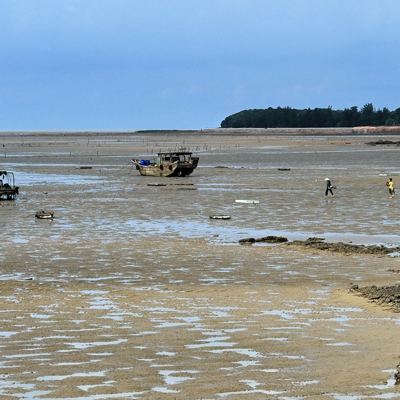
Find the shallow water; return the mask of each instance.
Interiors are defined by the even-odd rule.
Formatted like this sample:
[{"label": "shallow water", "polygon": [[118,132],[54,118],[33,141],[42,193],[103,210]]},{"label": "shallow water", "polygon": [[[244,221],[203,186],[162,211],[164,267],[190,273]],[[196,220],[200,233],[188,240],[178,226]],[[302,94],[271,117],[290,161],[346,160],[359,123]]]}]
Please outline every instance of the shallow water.
[{"label": "shallow water", "polygon": [[[39,208],[52,208],[57,218],[45,227],[54,235],[68,233],[72,236],[75,229],[102,238],[107,234],[126,236],[133,234],[153,235],[157,232],[162,235],[169,233],[189,237],[218,237],[219,242],[234,243],[242,236],[284,235],[291,239],[319,235],[334,241],[395,244],[399,241],[398,229],[400,222],[393,218],[395,203],[389,201],[379,173],[397,165],[397,151],[374,149],[365,146],[361,148],[333,151],[329,150],[296,152],[286,149],[240,149],[239,156],[230,150],[214,152],[200,152],[201,164],[190,177],[184,179],[170,178],[166,187],[148,187],[147,183],[157,181],[157,178],[141,177],[129,166],[121,166],[121,158],[106,157],[108,169],[101,166],[101,157],[95,158],[98,165],[89,170],[76,169],[72,163],[68,166],[62,158],[59,164],[43,164],[44,156],[40,157],[40,165],[3,161],[3,168],[13,169],[21,189],[20,197],[13,205],[0,203],[0,212],[8,217],[3,219],[15,241],[42,234],[41,229],[30,216]],[[337,188],[335,198],[326,200],[323,195],[325,175],[330,175]],[[232,216],[230,221],[208,220],[209,214],[224,214]],[[257,199],[259,204],[237,204],[235,199]],[[290,166],[290,171],[277,171],[278,166]],[[46,153],[46,157],[53,159],[57,154]],[[229,166],[229,168],[213,168],[217,165]]]}]

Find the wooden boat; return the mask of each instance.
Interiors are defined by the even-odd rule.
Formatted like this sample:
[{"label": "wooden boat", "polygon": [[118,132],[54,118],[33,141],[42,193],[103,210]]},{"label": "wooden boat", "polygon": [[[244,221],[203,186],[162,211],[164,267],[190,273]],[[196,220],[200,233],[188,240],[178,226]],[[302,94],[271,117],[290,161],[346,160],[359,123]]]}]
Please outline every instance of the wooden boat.
[{"label": "wooden boat", "polygon": [[52,220],[54,217],[54,212],[52,211],[46,211],[42,210],[35,213],[35,217],[38,219],[48,219]]},{"label": "wooden boat", "polygon": [[180,152],[167,152],[159,153],[154,161],[134,159],[131,160],[141,175],[146,176],[169,177],[177,176],[181,177],[190,175],[197,166],[199,159],[198,157],[192,157],[192,153],[182,151]]},{"label": "wooden boat", "polygon": [[253,204],[257,204],[260,202],[257,200],[235,200],[236,203],[240,203]]},{"label": "wooden boat", "polygon": [[227,220],[231,218],[229,215],[210,215],[210,219],[216,219]]},{"label": "wooden boat", "polygon": [[14,174],[13,172],[5,171],[0,171],[0,201],[3,200],[15,200],[17,195],[19,194],[19,189],[20,188],[15,185],[15,179]]}]

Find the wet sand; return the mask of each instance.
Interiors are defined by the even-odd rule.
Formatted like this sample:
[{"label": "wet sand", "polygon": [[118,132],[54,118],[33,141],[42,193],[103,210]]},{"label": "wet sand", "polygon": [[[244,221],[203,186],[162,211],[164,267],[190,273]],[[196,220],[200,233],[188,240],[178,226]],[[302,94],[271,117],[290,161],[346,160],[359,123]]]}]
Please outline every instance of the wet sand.
[{"label": "wet sand", "polygon": [[[295,134],[269,131],[228,131],[213,136],[212,132],[124,133],[0,134],[0,170],[14,171],[21,192],[16,202],[0,202],[3,231],[0,253],[3,261],[0,272],[0,399],[307,399],[397,398],[400,392],[393,379],[400,354],[398,335],[400,316],[349,292],[351,285],[393,285],[399,283],[399,258],[385,255],[340,254],[282,244],[239,245],[240,238],[285,235],[290,241],[318,235],[327,241],[360,244],[399,245],[398,197],[390,200],[384,183],[390,175],[400,186],[398,146],[366,146],[375,137],[355,135]],[[132,157],[150,159],[154,153],[171,149],[192,150],[200,159],[198,168],[187,178],[142,178],[129,162]],[[324,197],[324,178],[330,177],[336,187],[334,199]],[[54,221],[35,220],[34,213],[40,209],[54,210]],[[210,220],[210,214],[231,215],[231,220]],[[236,199],[257,199],[259,204],[236,204]],[[378,136],[382,139],[398,140],[397,136]],[[167,186],[147,186],[161,181]]]}]

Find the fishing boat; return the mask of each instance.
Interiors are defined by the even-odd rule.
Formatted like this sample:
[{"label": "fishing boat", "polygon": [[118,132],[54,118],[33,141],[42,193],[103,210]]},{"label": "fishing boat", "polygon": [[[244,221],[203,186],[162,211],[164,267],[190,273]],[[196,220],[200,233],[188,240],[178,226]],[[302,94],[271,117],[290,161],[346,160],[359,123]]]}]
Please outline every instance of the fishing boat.
[{"label": "fishing boat", "polygon": [[14,174],[13,172],[5,171],[0,171],[0,200],[15,200],[17,195],[19,194],[19,189],[20,188],[15,185],[15,179]]},{"label": "fishing boat", "polygon": [[146,176],[167,177],[171,177],[175,176],[182,177],[190,175],[197,166],[199,159],[198,157],[192,157],[192,153],[182,151],[180,152],[168,152],[158,153],[158,154],[154,161],[134,159],[131,160],[141,175]]},{"label": "fishing boat", "polygon": [[35,213],[35,217],[38,219],[48,219],[52,220],[54,217],[54,212],[52,211],[46,211],[42,210]]}]

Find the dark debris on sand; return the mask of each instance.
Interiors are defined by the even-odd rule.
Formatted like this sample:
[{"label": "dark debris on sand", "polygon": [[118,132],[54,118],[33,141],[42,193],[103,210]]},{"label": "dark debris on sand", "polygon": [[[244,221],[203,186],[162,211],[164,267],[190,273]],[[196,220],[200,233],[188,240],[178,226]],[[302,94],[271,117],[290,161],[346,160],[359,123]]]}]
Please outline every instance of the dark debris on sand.
[{"label": "dark debris on sand", "polygon": [[391,311],[396,312],[400,312],[400,284],[392,286],[384,286],[378,287],[374,285],[370,286],[362,287],[355,285],[351,286],[350,291],[351,292],[359,296],[366,298],[372,302],[384,307]]},{"label": "dark debris on sand", "polygon": [[400,146],[400,141],[382,140],[379,140],[375,141],[367,142],[366,144],[371,146],[382,145],[393,145]]},{"label": "dark debris on sand", "polygon": [[348,244],[340,242],[336,243],[330,243],[324,242],[323,238],[311,237],[304,241],[298,240],[287,243],[287,245],[291,245],[304,247],[319,250],[349,254],[347,253],[356,254],[365,254],[386,255],[391,253],[400,251],[400,246],[396,247],[387,247],[383,245],[370,245],[372,246]]},{"label": "dark debris on sand", "polygon": [[386,255],[395,252],[400,252],[400,246],[394,247],[387,247],[383,245],[372,245],[368,246],[364,245],[358,245],[340,242],[336,243],[329,243],[324,241],[324,238],[315,237],[311,237],[304,241],[300,240],[296,240],[289,242],[287,238],[283,236],[271,236],[273,235],[260,238],[249,238],[239,239],[239,244],[268,243],[284,243],[288,246],[299,246],[304,248],[348,254],[363,254]]},{"label": "dark debris on sand", "polygon": [[271,235],[266,237],[258,238],[248,238],[240,239],[239,242],[240,244],[244,244],[263,243],[283,243],[288,242],[287,238],[283,236],[277,236]]}]

